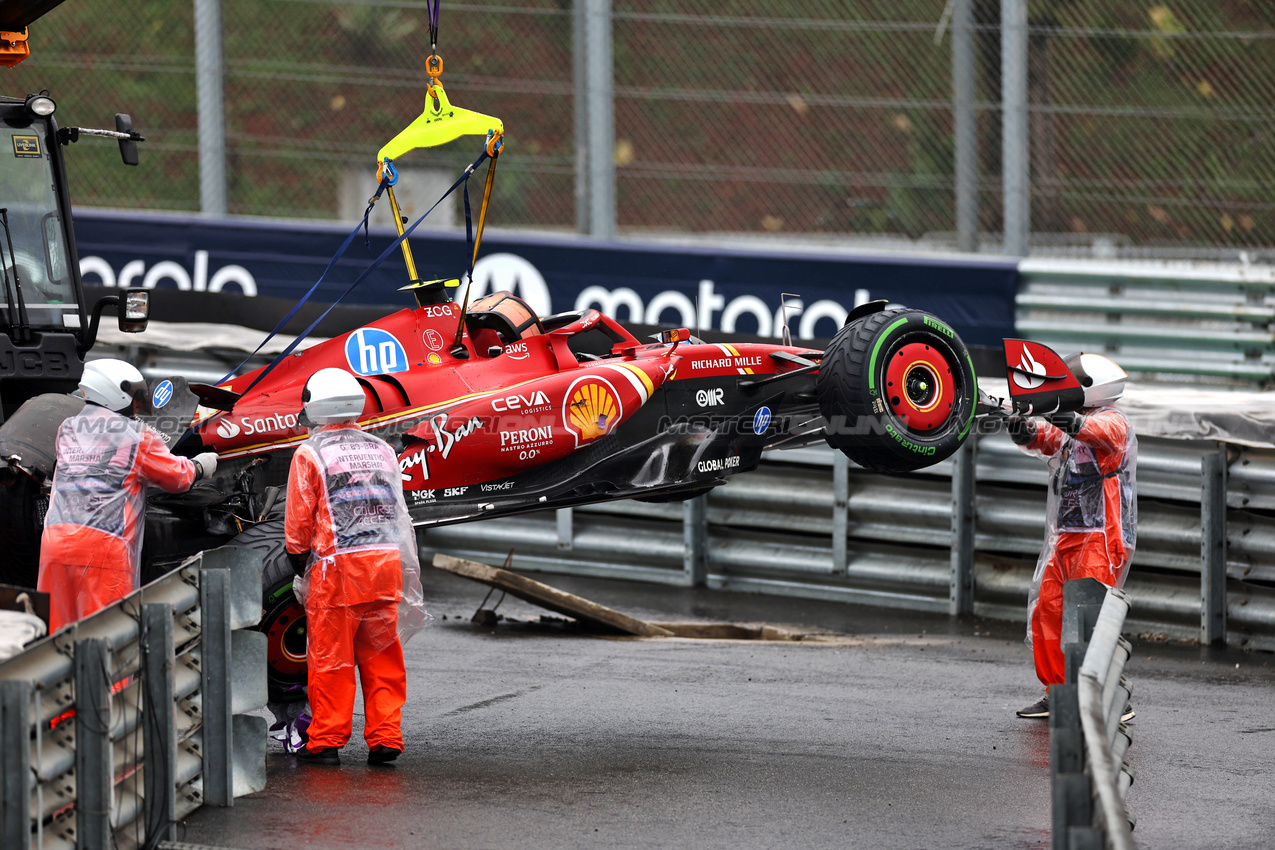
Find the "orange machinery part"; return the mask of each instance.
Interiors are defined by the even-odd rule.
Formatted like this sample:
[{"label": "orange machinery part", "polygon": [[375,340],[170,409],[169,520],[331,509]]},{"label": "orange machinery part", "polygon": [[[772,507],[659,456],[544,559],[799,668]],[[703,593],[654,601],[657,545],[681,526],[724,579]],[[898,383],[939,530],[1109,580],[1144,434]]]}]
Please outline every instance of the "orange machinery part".
[{"label": "orange machinery part", "polygon": [[28,32],[25,27],[21,32],[12,32],[0,31],[0,66],[7,67],[14,67],[30,55],[30,48],[28,42]]}]

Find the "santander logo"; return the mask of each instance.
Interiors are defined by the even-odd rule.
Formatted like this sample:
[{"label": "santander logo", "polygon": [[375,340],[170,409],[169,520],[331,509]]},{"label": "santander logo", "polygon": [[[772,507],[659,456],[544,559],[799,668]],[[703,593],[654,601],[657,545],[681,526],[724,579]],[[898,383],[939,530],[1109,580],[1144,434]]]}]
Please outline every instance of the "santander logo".
[{"label": "santander logo", "polygon": [[225,419],[220,422],[216,428],[217,434],[224,439],[232,439],[240,434],[240,427],[229,419]]},{"label": "santander logo", "polygon": [[[1034,359],[1031,355],[1027,345],[1023,345],[1019,366],[1022,371],[1013,371],[1012,377],[1015,384],[1024,389],[1034,389],[1042,386],[1045,381],[1046,370],[1044,366]],[[1025,372],[1033,373],[1030,377]]]}]

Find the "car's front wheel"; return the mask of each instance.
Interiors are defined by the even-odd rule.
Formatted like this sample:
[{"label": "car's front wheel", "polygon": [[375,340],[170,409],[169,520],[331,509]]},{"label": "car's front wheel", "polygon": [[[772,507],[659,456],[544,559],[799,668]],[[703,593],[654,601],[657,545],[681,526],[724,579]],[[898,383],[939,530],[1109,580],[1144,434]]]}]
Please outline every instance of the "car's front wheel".
[{"label": "car's front wheel", "polygon": [[821,413],[826,421],[825,440],[861,466],[879,472],[905,472],[920,469],[950,457],[970,435],[978,391],[972,361],[963,341],[947,324],[926,312],[895,306],[862,316],[843,327],[826,349],[816,384]]}]

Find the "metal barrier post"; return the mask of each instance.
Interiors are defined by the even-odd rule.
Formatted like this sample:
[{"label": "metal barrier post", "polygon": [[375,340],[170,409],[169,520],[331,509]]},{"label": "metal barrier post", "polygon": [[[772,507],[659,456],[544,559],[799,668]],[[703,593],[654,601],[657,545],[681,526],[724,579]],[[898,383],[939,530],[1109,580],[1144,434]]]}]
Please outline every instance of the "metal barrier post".
[{"label": "metal barrier post", "polygon": [[975,62],[973,0],[954,0],[952,17],[952,58],[956,223],[959,251],[976,252],[978,248],[979,231],[977,118],[975,105],[977,94],[977,76]]},{"label": "metal barrier post", "polygon": [[589,143],[588,130],[588,80],[585,49],[586,0],[573,0],[571,37],[572,41],[572,52],[575,162],[574,171],[575,183],[574,192],[576,212],[576,231],[588,235],[590,227],[588,187],[589,183],[588,160]]},{"label": "metal barrier post", "polygon": [[206,804],[227,807],[233,805],[232,734],[232,703],[230,667],[231,651],[230,606],[230,569],[205,565],[200,570],[200,585],[202,616],[201,667],[202,674],[203,754],[203,795]]},{"label": "metal barrier post", "polygon": [[31,682],[20,680],[0,680],[0,846],[14,850],[27,850],[31,845],[30,790],[31,774],[30,753],[31,706],[33,687]]},{"label": "metal barrier post", "polygon": [[227,211],[223,58],[221,0],[195,0],[196,58],[200,168],[201,210],[207,214],[224,216]]},{"label": "metal barrier post", "polygon": [[833,507],[832,530],[832,571],[834,575],[846,575],[848,571],[848,553],[847,549],[849,484],[849,459],[838,450],[833,457]]},{"label": "metal barrier post", "polygon": [[1072,828],[1068,837],[1070,848],[1098,848],[1109,847],[1113,850],[1134,850],[1131,832],[1132,820],[1127,811],[1125,796],[1132,775],[1121,762],[1128,745],[1122,744],[1118,752],[1115,747],[1119,734],[1119,719],[1130,689],[1121,675],[1129,654],[1129,644],[1120,636],[1129,608],[1128,596],[1119,590],[1111,589],[1106,596],[1077,677],[1080,718],[1085,746],[1087,773],[1092,783],[1092,815],[1088,827]]},{"label": "metal barrier post", "polygon": [[176,839],[176,778],[177,746],[174,699],[174,637],[171,607],[163,603],[145,603],[142,607],[142,623],[141,642],[145,731],[143,756],[145,836],[148,846],[160,840]]},{"label": "metal barrier post", "polygon": [[1030,151],[1028,119],[1028,23],[1027,0],[1001,0],[1002,81],[1002,148],[1004,223],[1004,254],[1023,257],[1028,254],[1031,229],[1030,220]]},{"label": "metal barrier post", "polygon": [[571,550],[573,546],[573,509],[569,507],[557,509],[556,514],[557,546],[559,550]]},{"label": "metal barrier post", "polygon": [[684,511],[684,566],[685,584],[694,587],[705,586],[707,579],[706,551],[707,523],[706,511],[707,494],[683,501]]},{"label": "metal barrier post", "polygon": [[949,611],[952,616],[972,614],[973,610],[973,584],[976,510],[975,499],[976,440],[972,435],[955,455],[952,481],[951,544]]},{"label": "metal barrier post", "polygon": [[74,651],[75,705],[76,846],[81,850],[98,850],[111,844],[110,817],[114,789],[111,738],[111,655],[109,641],[103,638],[84,638],[76,642]]},{"label": "metal barrier post", "polygon": [[1060,641],[1065,657],[1065,681],[1069,684],[1076,684],[1080,666],[1083,662],[1085,651],[1100,613],[1109,588],[1095,578],[1069,580],[1063,584],[1063,598],[1062,629]]},{"label": "metal barrier post", "polygon": [[589,192],[589,232],[595,239],[615,239],[616,222],[614,105],[612,43],[612,17],[611,0],[585,0],[585,52],[587,88],[587,120]]},{"label": "metal barrier post", "polygon": [[1053,850],[1069,850],[1068,835],[1073,828],[1088,826],[1091,820],[1091,784],[1084,772],[1084,744],[1078,702],[1078,685],[1070,683],[1049,687],[1051,775],[1052,844]]},{"label": "metal barrier post", "polygon": [[1227,454],[1225,446],[1219,446],[1217,451],[1206,453],[1202,458],[1201,527],[1201,621],[1200,640],[1203,645],[1225,645],[1227,622],[1226,576],[1227,558]]}]

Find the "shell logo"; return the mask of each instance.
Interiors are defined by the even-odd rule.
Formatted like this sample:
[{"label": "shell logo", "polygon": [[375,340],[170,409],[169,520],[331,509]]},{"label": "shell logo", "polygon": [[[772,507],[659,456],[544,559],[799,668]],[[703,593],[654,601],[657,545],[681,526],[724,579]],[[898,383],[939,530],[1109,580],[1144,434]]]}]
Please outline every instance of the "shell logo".
[{"label": "shell logo", "polygon": [[623,417],[623,408],[618,393],[607,380],[592,376],[577,380],[568,389],[563,413],[564,427],[574,435],[577,447],[594,441],[611,432]]}]

